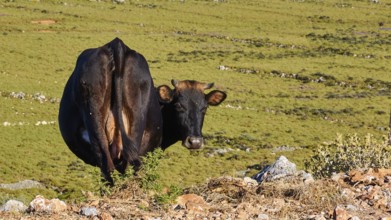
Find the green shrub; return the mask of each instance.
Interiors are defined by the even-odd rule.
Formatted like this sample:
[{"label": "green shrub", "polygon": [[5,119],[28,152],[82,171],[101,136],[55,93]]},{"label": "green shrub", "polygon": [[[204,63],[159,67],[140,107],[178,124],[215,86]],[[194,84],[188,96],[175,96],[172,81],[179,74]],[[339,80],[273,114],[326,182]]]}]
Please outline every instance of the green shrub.
[{"label": "green shrub", "polygon": [[158,148],[152,152],[148,152],[143,158],[142,156],[142,165],[139,174],[141,187],[147,190],[161,190],[161,186],[158,183],[160,176],[157,171],[157,170],[159,166],[159,162],[163,154],[163,153],[162,149]]},{"label": "green shrub", "polygon": [[309,160],[305,161],[305,168],[316,177],[326,177],[330,176],[334,173],[342,172],[346,172],[353,169],[361,168],[365,169],[370,168],[386,168],[391,166],[391,147],[387,142],[387,138],[385,137],[381,140],[376,140],[371,134],[367,134],[362,140],[357,134],[344,136],[338,134],[337,139],[331,143],[323,144],[317,149],[316,148],[315,153]]},{"label": "green shrub", "polygon": [[163,155],[163,151],[160,147],[152,152],[148,152],[146,156],[142,157],[142,164],[141,168],[139,172],[139,178],[140,184],[143,189],[148,191],[152,191],[155,199],[159,204],[168,204],[174,200],[183,193],[183,189],[180,187],[174,185],[170,185],[166,190],[159,181],[160,176],[157,170],[159,166],[159,162]]},{"label": "green shrub", "polygon": [[155,196],[156,201],[160,204],[168,204],[175,200],[177,197],[183,194],[183,189],[180,187],[174,185],[170,185],[168,189],[167,188],[167,192],[163,192],[159,193]]}]

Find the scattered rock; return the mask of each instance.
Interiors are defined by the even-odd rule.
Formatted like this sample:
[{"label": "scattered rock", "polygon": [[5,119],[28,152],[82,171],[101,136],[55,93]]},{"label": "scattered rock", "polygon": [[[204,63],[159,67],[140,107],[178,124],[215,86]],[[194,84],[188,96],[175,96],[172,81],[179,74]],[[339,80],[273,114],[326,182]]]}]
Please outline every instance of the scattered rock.
[{"label": "scattered rock", "polygon": [[273,164],[269,165],[264,168],[257,174],[252,177],[254,179],[259,182],[263,182],[264,181],[268,182],[273,181],[284,178],[300,178],[305,184],[309,184],[314,182],[315,181],[312,175],[302,170],[298,171],[296,171],[296,165],[288,160],[285,156],[280,156]]},{"label": "scattered rock", "polygon": [[312,175],[312,174],[306,172],[302,170],[300,171],[299,171],[295,174],[300,177],[301,177],[304,183],[307,184],[313,183],[315,181]]},{"label": "scattered rock", "polygon": [[2,188],[10,190],[29,189],[32,188],[44,188],[44,186],[39,182],[31,180],[24,180],[16,183],[6,184],[0,184],[0,188]]},{"label": "scattered rock", "polygon": [[3,122],[3,126],[11,126],[11,123],[6,121],[7,122]]},{"label": "scattered rock", "polygon": [[15,200],[8,200],[4,205],[0,206],[0,211],[11,212],[25,212],[27,210],[27,206],[22,203],[22,202]]},{"label": "scattered rock", "polygon": [[80,214],[86,216],[95,216],[99,215],[99,214],[98,210],[94,207],[82,207],[80,211]]},{"label": "scattered rock", "polygon": [[347,211],[341,207],[339,206],[337,206],[334,210],[333,219],[338,220],[348,220],[350,216],[349,215]]},{"label": "scattered rock", "polygon": [[102,212],[99,217],[100,220],[114,220],[114,219],[110,214],[106,212]]},{"label": "scattered rock", "polygon": [[280,152],[294,151],[298,149],[297,147],[287,146],[288,145],[284,145],[276,147],[272,150],[273,153]]},{"label": "scattered rock", "polygon": [[35,93],[33,96],[33,99],[39,101],[40,103],[44,103],[42,102],[46,101],[46,98],[43,94],[39,93]]},{"label": "scattered rock", "polygon": [[220,70],[224,71],[225,70],[229,70],[229,67],[223,66],[225,65],[221,65],[217,68]]},{"label": "scattered rock", "polygon": [[178,204],[181,208],[186,209],[190,211],[197,212],[206,212],[209,208],[209,206],[202,197],[195,194],[184,194],[186,195],[179,196],[176,200]]},{"label": "scattered rock", "polygon": [[26,94],[22,92],[11,92],[9,96],[12,98],[23,99],[25,98]]},{"label": "scattered rock", "polygon": [[266,214],[259,214],[257,217],[257,219],[262,220],[269,220],[269,216]]},{"label": "scattered rock", "polygon": [[256,179],[258,182],[267,181],[271,181],[285,177],[294,175],[296,172],[296,166],[295,164],[290,162],[285,156],[280,156],[276,161],[276,162],[271,165],[267,166],[252,178]]},{"label": "scattered rock", "polygon": [[229,148],[218,148],[220,149],[216,149],[213,154],[216,155],[216,154],[222,156],[223,156],[227,153],[233,151],[233,149]]},{"label": "scattered rock", "polygon": [[344,173],[333,173],[333,175],[331,177],[332,180],[336,182],[338,182],[342,179],[343,180]]},{"label": "scattered rock", "polygon": [[356,211],[359,209],[355,206],[350,204],[346,206],[346,210],[351,211]]},{"label": "scattered rock", "polygon": [[46,199],[42,196],[41,195],[37,195],[33,201],[32,200],[29,206],[28,211],[29,212],[39,212],[54,213],[58,213],[66,210],[68,208],[67,207],[66,203],[56,198],[57,199],[52,199],[50,200]]},{"label": "scattered rock", "polygon": [[373,169],[371,168],[366,171],[354,170],[349,172],[350,180],[351,182],[356,184],[361,182],[365,184],[379,185],[383,185],[386,182],[388,182],[388,177],[391,176],[391,169]]},{"label": "scattered rock", "polygon": [[243,182],[244,180],[244,183],[248,186],[257,186],[258,184],[258,182],[256,180],[249,177],[244,177]]}]

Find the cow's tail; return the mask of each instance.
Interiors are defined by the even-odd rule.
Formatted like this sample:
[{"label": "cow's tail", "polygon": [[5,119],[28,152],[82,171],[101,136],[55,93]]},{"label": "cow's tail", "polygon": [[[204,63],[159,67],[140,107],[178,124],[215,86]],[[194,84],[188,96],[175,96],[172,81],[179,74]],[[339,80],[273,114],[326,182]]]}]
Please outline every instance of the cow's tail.
[{"label": "cow's tail", "polygon": [[113,55],[115,68],[114,67],[113,82],[114,100],[113,104],[114,108],[114,114],[115,124],[119,125],[121,134],[123,149],[123,155],[124,159],[128,162],[135,162],[139,160],[138,154],[138,150],[134,143],[128,136],[125,130],[122,111],[123,107],[123,87],[124,89],[123,82],[125,59],[126,45],[120,39],[116,38],[109,43],[109,47],[112,51]]}]

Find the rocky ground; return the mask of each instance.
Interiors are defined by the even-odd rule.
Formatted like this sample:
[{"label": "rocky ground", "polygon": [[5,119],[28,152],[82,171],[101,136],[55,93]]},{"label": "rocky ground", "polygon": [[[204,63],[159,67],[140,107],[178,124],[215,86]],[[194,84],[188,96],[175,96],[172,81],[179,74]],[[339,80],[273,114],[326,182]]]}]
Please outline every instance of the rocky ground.
[{"label": "rocky ground", "polygon": [[142,190],[135,181],[129,182],[108,197],[97,197],[90,193],[86,195],[87,201],[79,204],[67,204],[57,199],[49,200],[39,196],[30,203],[29,207],[20,207],[21,211],[12,211],[4,204],[0,209],[0,219],[100,219],[104,220],[115,219],[265,219],[350,219],[354,220],[363,219],[391,219],[391,169],[354,170],[346,174],[338,174],[329,179],[313,180],[311,176],[302,171],[291,169],[286,173],[280,173],[282,167],[278,166],[277,162],[268,167],[255,177],[260,182],[250,178],[235,178],[227,176],[211,179],[205,184],[188,189],[171,204],[167,205],[158,205],[153,195]]}]

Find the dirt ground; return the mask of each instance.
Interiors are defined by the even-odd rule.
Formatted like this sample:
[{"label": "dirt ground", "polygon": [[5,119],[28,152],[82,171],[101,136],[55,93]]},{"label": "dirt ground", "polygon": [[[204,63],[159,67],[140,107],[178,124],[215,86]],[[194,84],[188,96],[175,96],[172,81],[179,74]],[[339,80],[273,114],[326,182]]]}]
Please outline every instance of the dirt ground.
[{"label": "dirt ground", "polygon": [[65,211],[50,212],[32,211],[28,213],[6,212],[0,212],[0,219],[100,219],[104,220],[115,219],[317,219],[391,219],[391,169],[372,169],[364,171],[353,170],[347,174],[338,174],[329,179],[316,180],[305,183],[299,176],[292,176],[270,182],[257,183],[247,179],[224,177],[210,179],[207,183],[188,189],[171,204],[160,205],[155,201],[154,196],[139,188],[138,184],[134,181],[122,186],[119,190],[108,197],[102,198],[86,193],[87,201],[80,204],[67,204]]}]

